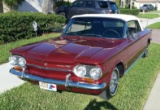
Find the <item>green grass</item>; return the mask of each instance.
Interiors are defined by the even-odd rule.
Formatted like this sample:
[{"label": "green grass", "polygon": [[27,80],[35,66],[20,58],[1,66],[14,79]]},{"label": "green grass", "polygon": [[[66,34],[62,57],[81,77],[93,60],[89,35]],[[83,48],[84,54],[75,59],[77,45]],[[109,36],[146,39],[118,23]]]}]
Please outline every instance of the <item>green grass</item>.
[{"label": "green grass", "polygon": [[151,14],[145,13],[147,14],[140,14],[136,17],[143,18],[148,18],[152,19],[155,18],[160,17],[160,15],[158,14]]},{"label": "green grass", "polygon": [[160,22],[158,22],[147,26],[147,28],[154,29],[160,29]]},{"label": "green grass", "polygon": [[144,13],[153,14],[153,13],[156,14],[154,13],[160,14],[160,11],[155,10],[157,11],[152,11],[146,12]]},{"label": "green grass", "polygon": [[25,39],[14,42],[9,43],[4,45],[0,45],[0,64],[7,62],[8,62],[8,58],[10,54],[9,51],[10,50],[16,47],[17,47],[27,44],[40,41],[51,38],[55,37],[61,34],[57,33],[53,33],[51,34],[44,35],[40,37],[36,37],[31,39]]},{"label": "green grass", "polygon": [[62,93],[58,92],[53,92],[49,91],[41,90],[38,85],[33,85],[29,83],[28,82],[21,86],[17,88],[15,88],[2,94],[0,94],[0,110],[142,110],[143,107],[147,99],[151,89],[159,71],[160,71],[160,57],[159,59],[160,52],[160,46],[159,44],[151,43],[149,51],[149,55],[147,58],[143,58],[139,60],[123,78],[121,78],[120,82],[120,86],[118,91],[115,97],[114,96],[111,100],[107,101],[101,99],[97,96],[88,95],[63,91]]}]

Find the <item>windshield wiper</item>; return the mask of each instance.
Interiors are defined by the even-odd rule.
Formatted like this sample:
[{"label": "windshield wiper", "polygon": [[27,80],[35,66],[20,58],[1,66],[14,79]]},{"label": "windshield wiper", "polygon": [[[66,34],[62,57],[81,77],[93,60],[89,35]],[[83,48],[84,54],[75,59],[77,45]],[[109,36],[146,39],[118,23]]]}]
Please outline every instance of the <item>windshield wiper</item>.
[{"label": "windshield wiper", "polygon": [[79,36],[77,33],[62,33],[65,35],[74,35]]}]

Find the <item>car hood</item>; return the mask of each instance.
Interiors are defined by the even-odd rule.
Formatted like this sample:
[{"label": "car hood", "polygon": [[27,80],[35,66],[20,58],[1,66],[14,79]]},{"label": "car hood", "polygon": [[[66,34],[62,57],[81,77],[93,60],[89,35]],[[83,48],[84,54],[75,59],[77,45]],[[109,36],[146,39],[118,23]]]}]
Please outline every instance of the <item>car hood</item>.
[{"label": "car hood", "polygon": [[87,62],[92,56],[105,49],[105,51],[107,50],[109,51],[113,49],[115,47],[122,43],[122,40],[113,40],[115,39],[110,40],[99,38],[101,39],[93,38],[83,38],[83,39],[79,37],[65,37],[67,38],[63,38],[49,39],[49,40],[34,44],[28,45],[11,50],[12,54],[16,54],[21,55],[29,59],[35,60],[41,62],[46,62],[65,63],[69,64],[73,63],[82,62],[88,63]]}]

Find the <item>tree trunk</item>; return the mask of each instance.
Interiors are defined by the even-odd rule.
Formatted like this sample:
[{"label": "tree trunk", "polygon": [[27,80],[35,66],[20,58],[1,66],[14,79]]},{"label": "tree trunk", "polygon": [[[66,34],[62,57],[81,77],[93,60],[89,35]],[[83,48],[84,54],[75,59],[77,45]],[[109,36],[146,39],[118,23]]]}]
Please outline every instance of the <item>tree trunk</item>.
[{"label": "tree trunk", "polygon": [[0,13],[3,13],[3,4],[2,0],[0,0]]}]

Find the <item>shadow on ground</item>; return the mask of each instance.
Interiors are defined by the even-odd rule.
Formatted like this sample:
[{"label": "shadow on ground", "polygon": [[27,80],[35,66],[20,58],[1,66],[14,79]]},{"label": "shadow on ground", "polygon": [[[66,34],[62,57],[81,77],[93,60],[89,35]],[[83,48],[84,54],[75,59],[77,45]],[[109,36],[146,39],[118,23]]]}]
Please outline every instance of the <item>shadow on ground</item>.
[{"label": "shadow on ground", "polygon": [[113,110],[119,110],[117,108],[112,105],[112,104],[107,101],[103,101],[99,102],[95,99],[92,99],[89,103],[86,108],[83,109],[86,110],[101,110],[101,108]]}]

